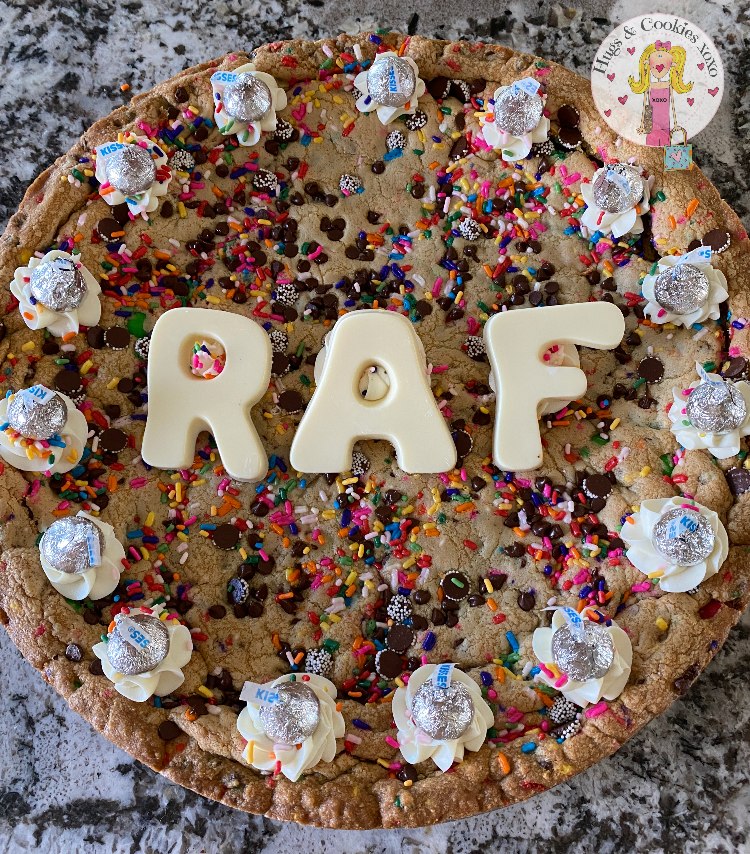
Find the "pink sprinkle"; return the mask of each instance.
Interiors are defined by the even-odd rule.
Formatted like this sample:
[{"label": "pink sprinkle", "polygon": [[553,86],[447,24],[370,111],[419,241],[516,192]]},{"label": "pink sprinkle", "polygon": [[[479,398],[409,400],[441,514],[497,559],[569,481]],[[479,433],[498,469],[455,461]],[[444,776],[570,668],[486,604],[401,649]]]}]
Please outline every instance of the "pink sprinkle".
[{"label": "pink sprinkle", "polygon": [[554,682],[554,687],[559,688],[566,684],[568,680],[567,675],[563,674]]},{"label": "pink sprinkle", "polygon": [[258,550],[258,553],[265,563],[270,561],[268,554],[265,551],[265,550],[261,548],[261,549]]},{"label": "pink sprinkle", "polygon": [[584,713],[586,717],[591,718],[597,717],[603,714],[608,710],[608,706],[606,702],[602,701],[587,709]]},{"label": "pink sprinkle", "polygon": [[539,664],[540,669],[548,678],[553,679],[555,678],[554,673],[542,663]]},{"label": "pink sprinkle", "polygon": [[648,580],[631,586],[631,591],[636,592],[642,592],[647,591],[651,588],[651,584]]}]

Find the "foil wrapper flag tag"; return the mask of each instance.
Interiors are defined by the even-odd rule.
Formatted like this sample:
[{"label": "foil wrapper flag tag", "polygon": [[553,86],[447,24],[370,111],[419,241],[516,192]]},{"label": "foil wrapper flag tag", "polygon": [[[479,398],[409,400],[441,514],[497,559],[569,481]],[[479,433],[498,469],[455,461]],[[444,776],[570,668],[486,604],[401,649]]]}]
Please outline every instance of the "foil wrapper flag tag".
[{"label": "foil wrapper flag tag", "polygon": [[512,91],[515,92],[523,91],[530,95],[536,95],[540,87],[540,83],[532,78],[524,78],[514,82],[511,86]]},{"label": "foil wrapper flag tag", "polygon": [[447,688],[451,685],[452,673],[455,664],[449,663],[444,663],[437,666],[432,677],[432,681],[435,686],[441,688]]},{"label": "foil wrapper flag tag", "polygon": [[278,691],[268,689],[265,685],[249,681],[245,681],[240,696],[240,700],[260,706],[267,707],[278,705],[281,701]]},{"label": "foil wrapper flag tag", "polygon": [[22,396],[26,402],[35,405],[44,405],[55,397],[55,393],[42,385],[38,384],[22,390],[17,393]]},{"label": "foil wrapper flag tag", "polygon": [[146,650],[152,643],[151,638],[145,628],[137,623],[125,614],[119,614],[116,620],[118,630],[125,641],[133,647],[139,650]]},{"label": "foil wrapper flag tag", "polygon": [[561,609],[565,618],[568,627],[571,633],[576,640],[581,641],[585,641],[585,624],[579,613],[570,607],[565,606]]},{"label": "foil wrapper flag tag", "polygon": [[86,546],[88,561],[90,567],[96,567],[101,565],[101,549],[99,537],[93,532],[88,532],[86,536]]}]

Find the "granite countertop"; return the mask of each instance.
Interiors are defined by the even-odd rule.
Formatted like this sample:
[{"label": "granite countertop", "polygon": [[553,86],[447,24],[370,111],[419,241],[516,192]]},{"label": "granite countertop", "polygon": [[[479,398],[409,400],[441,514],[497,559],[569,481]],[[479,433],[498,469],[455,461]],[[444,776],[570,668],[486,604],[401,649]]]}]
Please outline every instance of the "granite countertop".
[{"label": "granite countertop", "polygon": [[[746,615],[716,659],[687,694],[611,758],[564,785],[507,810],[430,829],[358,833],[306,829],[241,814],[175,786],[139,764],[96,733],[49,688],[0,631],[0,670],[4,684],[0,731],[6,759],[0,766],[0,850],[74,852],[282,852],[298,847],[327,852],[517,852],[534,851],[721,852],[750,851],[750,613]],[[158,3],[130,0],[67,4],[48,0],[9,0],[0,19],[3,68],[0,105],[7,121],[0,142],[0,225],[17,206],[29,181],[93,122],[133,95],[186,67],[229,50],[294,36],[317,37],[384,26],[430,36],[495,41],[549,57],[587,74],[598,43],[619,22],[654,8],[653,0],[584,0],[565,8],[557,3],[479,0],[412,0],[412,4],[373,0],[360,16],[347,10],[358,7],[312,0],[270,0],[258,5],[236,0],[162,0]],[[727,74],[727,96],[710,128],[693,140],[696,158],[749,226],[750,192],[748,179],[750,91],[747,68],[750,12],[749,0],[725,4],[688,0],[662,4],[708,30],[721,50]]]}]

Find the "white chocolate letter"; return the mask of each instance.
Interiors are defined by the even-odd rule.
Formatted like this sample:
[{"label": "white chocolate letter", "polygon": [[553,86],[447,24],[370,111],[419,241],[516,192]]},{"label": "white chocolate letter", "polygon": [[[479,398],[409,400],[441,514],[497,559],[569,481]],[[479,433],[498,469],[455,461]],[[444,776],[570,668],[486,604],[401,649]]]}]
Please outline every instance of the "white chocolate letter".
[{"label": "white chocolate letter", "polygon": [[[227,474],[236,480],[251,481],[262,479],[267,472],[267,457],[250,415],[250,407],[259,401],[267,390],[270,378],[272,354],[270,340],[261,327],[241,315],[201,308],[175,308],[162,315],[155,324],[150,342],[148,366],[149,409],[142,445],[142,456],[146,463],[157,468],[174,469],[190,467],[194,461],[196,439],[202,428],[212,433]],[[193,376],[189,367],[194,341],[212,338],[224,347],[226,364],[222,372],[212,380]]]},{"label": "white chocolate letter", "polygon": [[[406,473],[433,473],[451,469],[456,463],[456,450],[447,426],[434,400],[426,370],[424,349],[410,321],[402,315],[383,310],[357,310],[342,316],[328,334],[316,364],[317,388],[299,425],[291,447],[291,465],[300,472],[321,473],[346,471],[351,468],[354,442],[363,438],[386,439],[395,447],[398,464]],[[365,371],[373,366],[384,370],[388,378],[387,390],[379,400],[366,399],[360,390],[360,379]]]},{"label": "white chocolate letter", "polygon": [[552,366],[542,361],[542,355],[552,343],[580,345],[597,349],[612,349],[621,342],[624,332],[624,319],[619,309],[611,303],[591,302],[549,307],[521,309],[495,314],[485,325],[484,338],[497,393],[493,443],[493,461],[499,467],[508,471],[521,471],[538,468],[542,462],[542,448],[538,417],[538,407],[541,402],[551,399],[575,400],[585,393],[587,386],[586,376],[578,367]]}]

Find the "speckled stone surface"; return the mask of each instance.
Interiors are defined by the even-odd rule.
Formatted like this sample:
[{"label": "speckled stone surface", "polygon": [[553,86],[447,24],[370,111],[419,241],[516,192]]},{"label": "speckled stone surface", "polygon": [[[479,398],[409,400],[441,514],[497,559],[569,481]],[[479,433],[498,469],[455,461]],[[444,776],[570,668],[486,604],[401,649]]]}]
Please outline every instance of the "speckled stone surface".
[{"label": "speckled stone surface", "polygon": [[[561,787],[505,811],[421,831],[366,833],[311,830],[246,816],[182,790],[138,764],[95,733],[62,702],[0,632],[0,672],[3,682],[0,735],[5,755],[0,767],[0,851],[89,852],[281,852],[299,847],[318,852],[533,852],[537,851],[750,852],[750,615],[746,615],[714,662],[688,693],[612,758]],[[280,38],[320,36],[381,26],[438,37],[496,41],[549,57],[586,74],[600,39],[621,20],[654,8],[652,0],[590,0],[570,9],[552,3],[443,0],[405,4],[373,0],[359,16],[352,12],[359,4],[267,0],[263,3],[129,0],[68,4],[44,0],[0,2],[0,39],[3,67],[0,101],[6,128],[0,138],[0,220],[4,223],[33,177],[95,120],[140,91],[190,65],[225,52]],[[725,4],[687,0],[660,5],[697,23],[712,35],[724,56],[728,93],[714,122],[694,141],[696,158],[748,225],[750,193],[747,164],[750,159],[750,92],[747,65],[750,36],[750,2]]]}]

